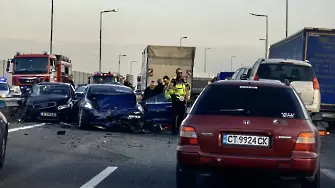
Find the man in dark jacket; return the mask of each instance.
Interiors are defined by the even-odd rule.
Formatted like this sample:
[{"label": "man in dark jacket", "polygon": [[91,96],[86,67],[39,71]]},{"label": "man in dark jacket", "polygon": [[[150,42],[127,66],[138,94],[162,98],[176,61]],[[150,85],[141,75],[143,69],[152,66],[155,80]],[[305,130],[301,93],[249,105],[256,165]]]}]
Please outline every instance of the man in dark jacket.
[{"label": "man in dark jacket", "polygon": [[71,74],[68,79],[68,83],[72,85],[73,87],[74,89],[75,87],[75,85],[73,81],[73,75]]},{"label": "man in dark jacket", "polygon": [[164,91],[164,86],[162,82],[162,79],[158,79],[157,81],[157,85],[155,87],[155,91],[157,95],[163,93]]},{"label": "man in dark jacket", "polygon": [[151,84],[145,89],[144,94],[144,98],[142,99],[146,100],[151,97],[155,96],[156,94],[155,89],[155,85],[154,81],[151,81]]}]

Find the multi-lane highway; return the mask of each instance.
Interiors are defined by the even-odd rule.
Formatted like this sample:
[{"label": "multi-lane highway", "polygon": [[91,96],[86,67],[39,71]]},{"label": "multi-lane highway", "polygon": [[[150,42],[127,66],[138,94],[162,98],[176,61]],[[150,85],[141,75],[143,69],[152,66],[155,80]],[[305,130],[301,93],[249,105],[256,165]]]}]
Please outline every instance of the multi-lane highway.
[{"label": "multi-lane highway", "polygon": [[[7,188],[94,188],[171,188],[175,187],[175,157],[176,137],[168,135],[149,135],[113,133],[104,131],[84,131],[71,127],[66,127],[60,124],[52,124],[27,123],[23,124],[11,124],[8,143],[6,162],[4,167],[0,172],[0,188]],[[335,184],[335,164],[333,160],[335,157],[335,137],[330,136],[324,140],[321,165],[322,167],[322,188],[332,188]],[[264,182],[262,179],[255,182],[237,181],[248,185],[254,184],[258,187],[273,187],[300,188],[299,184],[291,180],[271,182]],[[236,187],[240,186],[234,181],[214,181],[206,176],[199,177],[199,187],[206,187],[215,182],[216,185],[210,187]]]}]

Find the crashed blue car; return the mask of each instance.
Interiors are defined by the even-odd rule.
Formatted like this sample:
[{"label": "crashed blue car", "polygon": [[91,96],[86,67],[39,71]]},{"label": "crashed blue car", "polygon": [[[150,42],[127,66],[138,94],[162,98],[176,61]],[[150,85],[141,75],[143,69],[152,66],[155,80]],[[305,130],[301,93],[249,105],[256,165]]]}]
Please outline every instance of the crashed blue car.
[{"label": "crashed blue car", "polygon": [[173,124],[174,124],[174,120],[171,101],[167,100],[164,95],[164,93],[154,96],[149,98],[142,103],[145,113],[145,122],[148,127],[151,127],[151,130],[158,132],[167,130],[171,129]]},{"label": "crashed blue car", "polygon": [[78,96],[78,107],[77,111],[78,115],[78,127],[84,129],[89,129],[95,126],[101,126],[107,128],[123,131],[132,132],[138,130],[142,130],[144,127],[144,111],[141,105],[137,103],[136,96],[132,89],[121,85],[107,84],[89,84],[85,89],[84,95]]}]

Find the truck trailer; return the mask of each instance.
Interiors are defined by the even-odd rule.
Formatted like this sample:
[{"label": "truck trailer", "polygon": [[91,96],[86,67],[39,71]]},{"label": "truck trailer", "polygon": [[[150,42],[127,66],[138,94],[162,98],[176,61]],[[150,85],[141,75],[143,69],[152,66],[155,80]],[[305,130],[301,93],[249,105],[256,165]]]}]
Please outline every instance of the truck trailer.
[{"label": "truck trailer", "polygon": [[144,90],[150,85],[151,81],[157,81],[158,79],[162,79],[165,75],[169,76],[171,80],[174,76],[175,78],[177,68],[181,68],[184,74],[183,75],[187,81],[188,81],[192,89],[192,84],[193,76],[192,76],[194,64],[195,52],[196,48],[194,47],[165,46],[148,45],[142,53],[142,58],[141,77],[140,82],[141,90]]},{"label": "truck trailer", "polygon": [[307,27],[294,34],[278,42],[271,45],[269,51],[269,58],[279,58],[294,59],[306,61],[307,60],[312,66],[314,70],[316,76],[319,82],[321,95],[321,107],[320,111],[323,115],[324,119],[330,122],[335,122],[335,29],[314,28],[310,27]]}]

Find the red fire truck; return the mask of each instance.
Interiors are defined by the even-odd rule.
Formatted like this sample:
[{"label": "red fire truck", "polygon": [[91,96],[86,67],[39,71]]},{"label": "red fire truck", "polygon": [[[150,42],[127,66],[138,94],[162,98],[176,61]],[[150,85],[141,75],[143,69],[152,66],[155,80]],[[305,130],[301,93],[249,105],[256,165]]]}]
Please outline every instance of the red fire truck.
[{"label": "red fire truck", "polygon": [[112,72],[104,73],[100,72],[96,72],[90,77],[89,78],[88,84],[89,82],[89,84],[104,83],[111,83],[118,82],[118,79],[117,74],[111,73]]},{"label": "red fire truck", "polygon": [[6,71],[12,74],[12,85],[26,88],[32,86],[36,82],[60,82],[64,81],[65,77],[66,76],[70,75],[72,71],[72,67],[71,60],[67,57],[60,55],[49,54],[45,52],[41,54],[25,54],[17,53],[13,58],[8,60],[7,65]]}]

